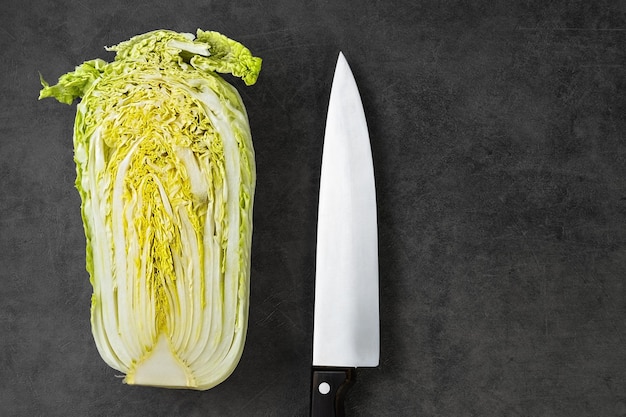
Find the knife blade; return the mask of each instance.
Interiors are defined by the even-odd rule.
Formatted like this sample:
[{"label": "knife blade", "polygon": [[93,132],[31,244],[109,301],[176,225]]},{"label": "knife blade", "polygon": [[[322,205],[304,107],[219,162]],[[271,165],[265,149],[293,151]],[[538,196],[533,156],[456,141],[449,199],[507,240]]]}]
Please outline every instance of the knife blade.
[{"label": "knife blade", "polygon": [[331,89],[325,130],[320,181],[317,234],[311,400],[311,417],[344,416],[344,400],[346,392],[355,380],[357,368],[379,366],[379,306],[377,217],[374,174],[370,142],[365,114],[356,82],[345,56],[340,51],[336,66]]}]

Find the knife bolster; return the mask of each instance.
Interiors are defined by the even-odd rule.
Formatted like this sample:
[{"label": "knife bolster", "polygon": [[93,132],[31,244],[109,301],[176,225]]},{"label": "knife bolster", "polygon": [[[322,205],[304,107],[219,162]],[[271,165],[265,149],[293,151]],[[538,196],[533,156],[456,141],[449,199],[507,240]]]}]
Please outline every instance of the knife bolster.
[{"label": "knife bolster", "polygon": [[354,382],[356,378],[355,368],[314,367],[313,370],[312,380],[311,417],[332,416],[341,417],[345,417],[344,406],[344,399],[346,393]]}]

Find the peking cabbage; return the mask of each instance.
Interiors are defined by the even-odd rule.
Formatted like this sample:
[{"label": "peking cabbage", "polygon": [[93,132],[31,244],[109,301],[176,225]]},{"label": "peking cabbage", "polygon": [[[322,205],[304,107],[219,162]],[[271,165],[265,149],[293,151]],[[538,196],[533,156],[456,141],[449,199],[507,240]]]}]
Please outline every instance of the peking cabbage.
[{"label": "peking cabbage", "polygon": [[198,30],[196,35],[157,29],[106,49],[116,53],[112,63],[97,58],[77,66],[74,71],[61,76],[55,86],[43,80],[39,99],[51,97],[70,105],[78,98],[73,135],[76,187],[81,198],[81,212],[86,239],[86,265],[93,291],[91,302],[91,328],[98,352],[109,366],[125,374],[126,384],[206,390],[224,381],[234,370],[241,357],[247,332],[253,197],[255,188],[255,158],[247,113],[238,91],[217,73],[231,74],[250,86],[256,82],[262,61],[241,44],[216,32]]}]

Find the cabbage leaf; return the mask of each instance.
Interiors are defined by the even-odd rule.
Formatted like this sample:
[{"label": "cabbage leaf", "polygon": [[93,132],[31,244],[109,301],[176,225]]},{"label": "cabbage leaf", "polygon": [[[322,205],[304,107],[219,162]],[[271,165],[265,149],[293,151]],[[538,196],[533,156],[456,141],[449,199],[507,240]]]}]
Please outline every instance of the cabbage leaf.
[{"label": "cabbage leaf", "polygon": [[81,212],[86,238],[86,265],[93,291],[91,302],[91,329],[99,353],[108,365],[125,374],[125,383],[175,388],[206,390],[224,381],[234,370],[242,356],[248,320],[252,211],[255,186],[254,152],[247,113],[238,91],[217,73],[233,74],[250,86],[256,82],[262,61],[241,44],[215,32],[197,31],[197,35],[159,30],[136,36],[109,49],[117,54],[110,64],[99,58],[85,62],[50,86],[42,77],[40,98],[52,97],[68,105],[78,99],[73,135],[77,190],[81,198]]}]

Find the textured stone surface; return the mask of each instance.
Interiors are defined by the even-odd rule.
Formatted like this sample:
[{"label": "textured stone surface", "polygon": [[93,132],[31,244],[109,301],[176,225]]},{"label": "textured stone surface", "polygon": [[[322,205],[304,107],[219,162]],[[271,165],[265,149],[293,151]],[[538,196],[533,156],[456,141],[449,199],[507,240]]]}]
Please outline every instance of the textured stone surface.
[{"label": "textured stone surface", "polygon": [[[349,416],[626,416],[626,122],[626,9],[621,2],[524,1],[515,6],[503,1],[204,1],[55,1],[4,2],[0,9],[0,256],[0,416],[304,416],[308,414],[312,323],[316,206],[324,122],[334,64],[340,48],[346,54],[360,86],[371,132],[379,200],[382,347],[380,368],[361,371],[346,403]],[[158,27],[190,32],[198,28],[217,30],[244,43],[265,62],[257,85],[247,88],[235,81],[247,105],[255,142],[258,168],[250,321],[246,350],[236,372],[219,387],[203,393],[125,386],[98,356],[88,325],[91,287],[84,269],[84,239],[74,178],[71,138],[74,109],[51,100],[38,102],[38,70],[50,81],[88,59],[113,57],[102,48]]]}]

